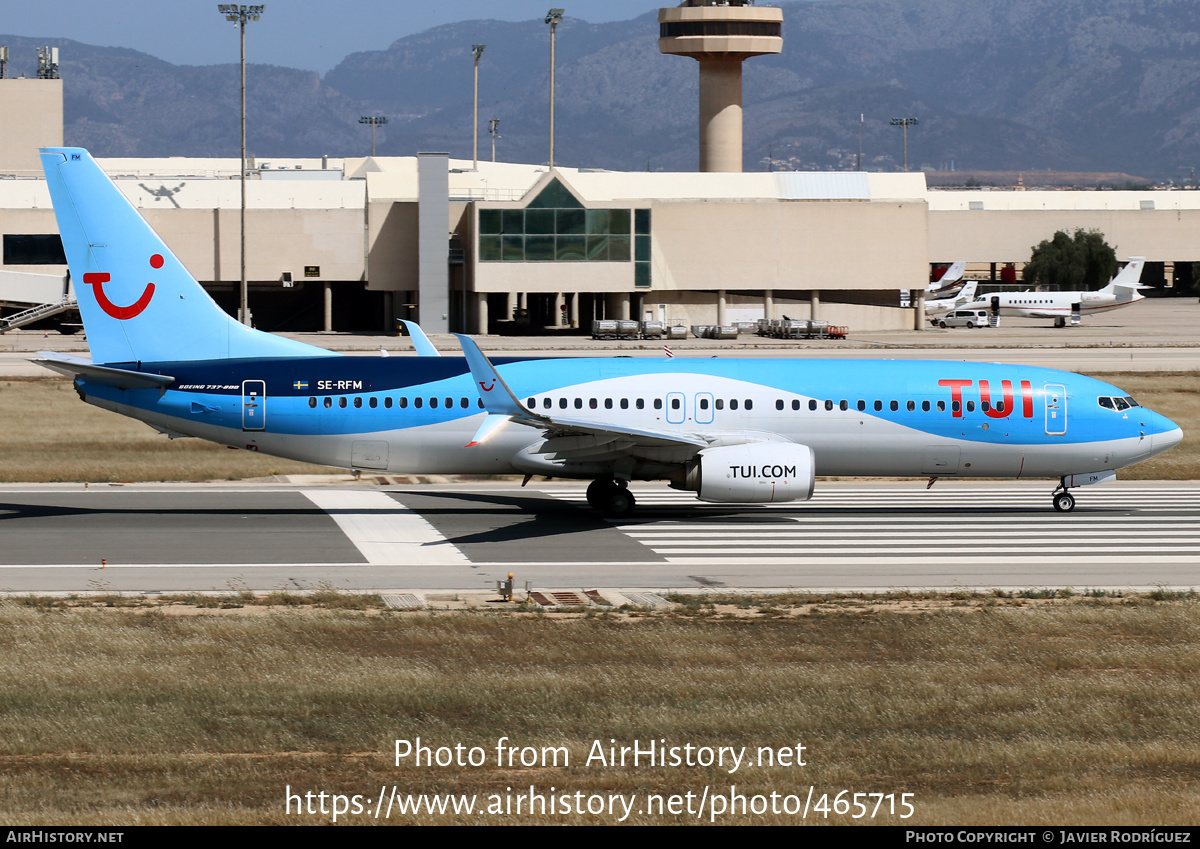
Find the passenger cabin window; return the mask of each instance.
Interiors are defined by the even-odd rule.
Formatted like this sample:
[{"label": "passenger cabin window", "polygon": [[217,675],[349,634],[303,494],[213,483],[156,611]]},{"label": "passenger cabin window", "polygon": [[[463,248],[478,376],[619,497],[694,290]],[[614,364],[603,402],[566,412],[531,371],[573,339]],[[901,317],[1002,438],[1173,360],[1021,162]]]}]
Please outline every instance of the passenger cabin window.
[{"label": "passenger cabin window", "polygon": [[331,397],[326,396],[324,399],[324,408],[331,408],[333,403]]},{"label": "passenger cabin window", "polygon": [[663,407],[663,402],[661,398],[656,398],[653,405],[655,410],[661,410]]},{"label": "passenger cabin window", "polygon": [[315,408],[317,405],[317,401],[316,397],[310,397],[308,402],[309,408]]},{"label": "passenger cabin window", "polygon": [[815,411],[818,407],[818,403],[816,399],[810,399],[809,404],[809,411]]}]

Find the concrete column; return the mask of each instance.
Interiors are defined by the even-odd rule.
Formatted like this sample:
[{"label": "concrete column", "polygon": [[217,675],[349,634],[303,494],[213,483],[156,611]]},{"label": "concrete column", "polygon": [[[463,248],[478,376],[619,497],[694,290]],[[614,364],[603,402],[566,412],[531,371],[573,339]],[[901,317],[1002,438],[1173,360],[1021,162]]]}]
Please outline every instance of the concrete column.
[{"label": "concrete column", "polygon": [[580,293],[570,293],[567,295],[569,303],[570,328],[579,328],[579,307]]},{"label": "concrete column", "polygon": [[819,290],[812,290],[810,294],[810,320],[820,320],[820,294]]},{"label": "concrete column", "polygon": [[552,321],[555,326],[560,327],[564,326],[565,310],[562,308],[566,305],[564,293],[559,292],[555,294],[552,315]]},{"label": "concrete column", "polygon": [[323,282],[323,330],[327,332],[332,331],[332,287],[330,282]]},{"label": "concrete column", "polygon": [[699,168],[701,172],[742,172],[742,56],[734,58],[707,56],[699,60],[699,89],[700,93],[699,120],[700,153]]},{"label": "concrete column", "polygon": [[618,316],[620,320],[630,320],[631,312],[630,293],[618,293]]},{"label": "concrete column", "polygon": [[448,253],[449,223],[449,158],[447,153],[418,153],[418,230],[419,320],[426,333],[449,333],[449,314],[450,310]]},{"label": "concrete column", "polygon": [[515,316],[517,305],[517,294],[513,292],[508,292],[506,296],[506,305],[507,315],[505,316],[505,320],[512,320]]},{"label": "concrete column", "polygon": [[769,319],[774,319],[774,305],[773,290],[767,289],[764,293],[764,318]]},{"label": "concrete column", "polygon": [[717,291],[717,325],[724,326],[727,324],[726,291],[722,289]]},{"label": "concrete column", "polygon": [[477,313],[476,334],[485,336],[488,332],[489,317],[488,308],[488,297],[486,292],[479,292],[477,295]]},{"label": "concrete column", "polygon": [[922,331],[926,328],[925,309],[925,297],[926,293],[924,289],[914,289],[910,291],[910,301],[913,306],[913,312],[914,330]]}]

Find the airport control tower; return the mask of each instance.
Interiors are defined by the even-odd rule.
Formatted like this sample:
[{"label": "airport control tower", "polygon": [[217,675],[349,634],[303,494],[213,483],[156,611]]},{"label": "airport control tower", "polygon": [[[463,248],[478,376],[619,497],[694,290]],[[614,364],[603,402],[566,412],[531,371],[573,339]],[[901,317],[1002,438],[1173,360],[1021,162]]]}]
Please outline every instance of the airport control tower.
[{"label": "airport control tower", "polygon": [[699,171],[742,172],[742,62],[751,56],[780,53],[782,49],[782,9],[753,6],[753,0],[687,0],[679,6],[659,9],[660,53],[693,56],[700,64]]}]

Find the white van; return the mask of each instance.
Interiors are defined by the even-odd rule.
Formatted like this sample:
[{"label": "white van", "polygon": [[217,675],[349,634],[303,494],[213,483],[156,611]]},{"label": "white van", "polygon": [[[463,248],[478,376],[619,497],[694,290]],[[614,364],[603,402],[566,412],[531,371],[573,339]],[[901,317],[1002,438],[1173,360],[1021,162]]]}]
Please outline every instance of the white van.
[{"label": "white van", "polygon": [[968,310],[956,310],[948,314],[938,321],[938,326],[942,328],[955,327],[963,327],[972,328],[989,326],[989,311],[985,309],[972,309]]}]

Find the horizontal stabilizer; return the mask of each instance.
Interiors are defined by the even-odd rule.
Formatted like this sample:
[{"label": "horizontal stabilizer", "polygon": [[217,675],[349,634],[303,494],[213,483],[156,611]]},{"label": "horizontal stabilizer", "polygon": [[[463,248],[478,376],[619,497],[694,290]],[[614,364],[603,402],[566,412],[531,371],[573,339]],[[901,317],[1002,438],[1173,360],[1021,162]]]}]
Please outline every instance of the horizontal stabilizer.
[{"label": "horizontal stabilizer", "polygon": [[73,378],[83,377],[89,381],[122,389],[153,388],[163,389],[175,383],[175,378],[167,375],[152,374],[104,366],[95,365],[92,361],[71,355],[52,352],[38,352],[38,356],[30,359],[34,363]]}]

